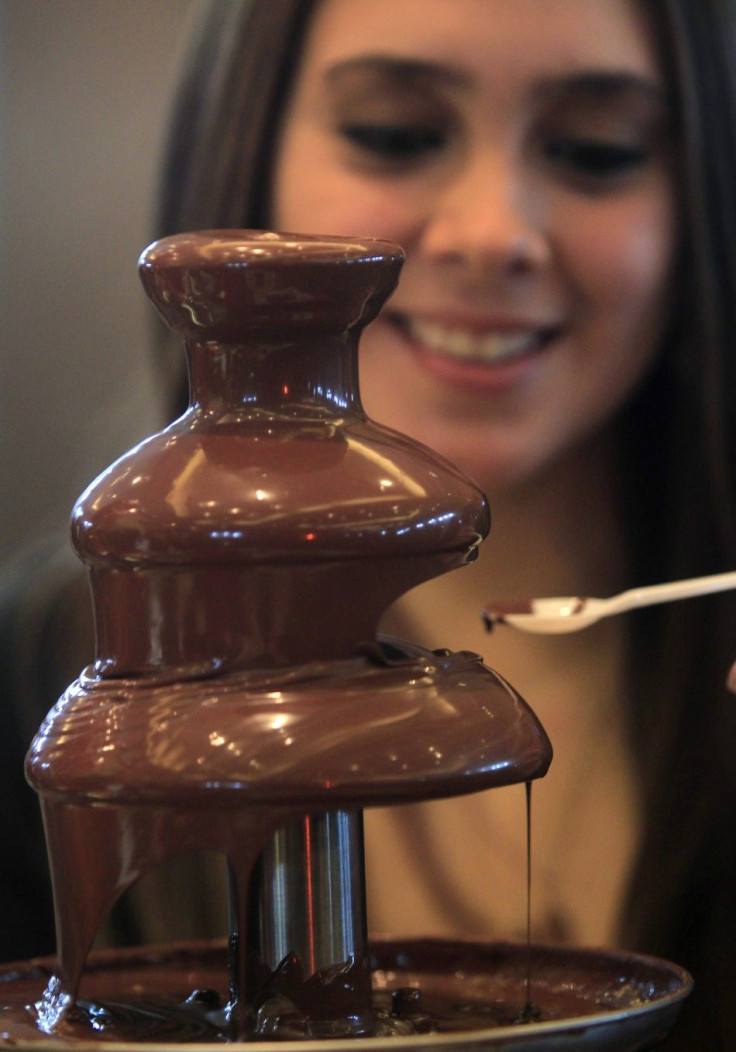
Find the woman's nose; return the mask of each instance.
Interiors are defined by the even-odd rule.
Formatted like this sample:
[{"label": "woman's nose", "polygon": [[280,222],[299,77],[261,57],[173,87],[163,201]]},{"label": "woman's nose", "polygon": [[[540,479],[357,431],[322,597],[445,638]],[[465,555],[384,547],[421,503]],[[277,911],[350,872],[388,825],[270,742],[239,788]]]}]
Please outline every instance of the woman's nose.
[{"label": "woman's nose", "polygon": [[431,203],[424,224],[421,240],[422,251],[436,262],[462,264],[472,270],[516,275],[530,273],[546,264],[550,259],[551,251],[543,220],[544,203],[540,189],[534,187],[533,180],[524,177],[512,160],[486,150],[461,167],[440,187]]}]

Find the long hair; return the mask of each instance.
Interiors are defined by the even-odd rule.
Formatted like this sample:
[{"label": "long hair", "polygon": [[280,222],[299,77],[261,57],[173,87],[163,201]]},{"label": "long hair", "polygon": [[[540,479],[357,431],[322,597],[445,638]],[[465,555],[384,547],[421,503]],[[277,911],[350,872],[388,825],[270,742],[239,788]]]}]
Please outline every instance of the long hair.
[{"label": "long hair", "polygon": [[202,8],[200,24],[196,27],[176,99],[163,164],[157,237],[200,228],[258,228],[266,226],[271,162],[282,113],[297,66],[302,39],[317,0],[212,0]]},{"label": "long hair", "polygon": [[[682,259],[669,337],[657,370],[622,419],[622,480],[635,584],[715,573],[733,567],[736,557],[736,362],[733,328],[736,312],[736,7],[732,0],[643,0],[662,45],[675,107],[675,163],[678,174],[683,234]],[[672,1039],[672,1048],[727,1048],[736,1041],[736,839],[731,831],[736,817],[736,702],[723,681],[736,654],[736,605],[731,593],[653,609],[632,619],[630,642],[632,683],[631,734],[643,792],[644,832],[621,927],[630,944],[683,963],[696,977],[696,993]]]},{"label": "long hair", "polygon": [[[682,233],[681,260],[666,344],[650,377],[617,419],[621,503],[630,558],[632,586],[718,572],[733,566],[736,555],[736,362],[732,329],[736,324],[736,17],[734,0],[640,0],[656,32],[673,93],[673,147],[679,182]],[[629,622],[629,728],[641,789],[644,832],[621,922],[622,940],[633,948],[667,957],[693,970],[698,989],[667,1048],[725,1048],[727,1031],[736,1043],[736,980],[736,862],[732,826],[736,813],[736,701],[725,689],[726,674],[736,655],[736,602],[729,595],[640,611]],[[271,159],[315,0],[214,0],[207,9],[177,98],[163,173],[158,235],[211,227],[267,226]]]}]

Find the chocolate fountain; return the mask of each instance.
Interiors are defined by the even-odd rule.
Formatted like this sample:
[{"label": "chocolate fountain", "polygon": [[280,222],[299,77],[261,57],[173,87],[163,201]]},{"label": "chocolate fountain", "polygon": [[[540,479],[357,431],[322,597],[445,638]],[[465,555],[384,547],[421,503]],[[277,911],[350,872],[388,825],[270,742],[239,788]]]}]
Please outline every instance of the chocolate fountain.
[{"label": "chocolate fountain", "polygon": [[[26,774],[40,795],[55,891],[57,959],[29,962],[0,971],[0,1045],[85,1047],[92,1039],[135,1050],[220,1041],[342,1048],[346,1041],[410,1047],[540,1049],[650,1047],[668,1032],[691,980],[673,964],[634,956],[441,940],[367,941],[361,815],[365,807],[451,796],[539,778],[551,763],[551,745],[531,710],[510,686],[472,653],[433,652],[377,634],[378,619],[395,598],[419,583],[472,561],[489,527],[488,503],[473,484],[432,452],[364,417],[357,386],[357,341],[397,282],[403,253],[391,243],[246,231],[213,231],[164,239],[143,252],[139,267],[147,294],[187,347],[191,405],[182,417],[114,463],[80,498],[73,515],[73,543],[89,571],[96,625],[96,660],[68,689],[40,728],[28,755]],[[227,945],[212,942],[90,954],[96,933],[117,898],[143,874],[176,854],[204,850],[221,851],[229,862],[232,936]]]}]

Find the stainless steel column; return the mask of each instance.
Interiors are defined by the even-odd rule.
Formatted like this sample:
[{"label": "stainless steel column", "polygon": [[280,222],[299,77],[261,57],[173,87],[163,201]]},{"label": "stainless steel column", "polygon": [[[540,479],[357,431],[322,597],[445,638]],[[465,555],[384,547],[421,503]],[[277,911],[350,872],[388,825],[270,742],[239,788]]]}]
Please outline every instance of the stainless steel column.
[{"label": "stainless steel column", "polygon": [[298,955],[306,977],[352,960],[360,963],[367,954],[362,812],[337,811],[303,818],[279,830],[263,854],[258,894],[260,952],[264,962],[273,969],[288,955]]}]

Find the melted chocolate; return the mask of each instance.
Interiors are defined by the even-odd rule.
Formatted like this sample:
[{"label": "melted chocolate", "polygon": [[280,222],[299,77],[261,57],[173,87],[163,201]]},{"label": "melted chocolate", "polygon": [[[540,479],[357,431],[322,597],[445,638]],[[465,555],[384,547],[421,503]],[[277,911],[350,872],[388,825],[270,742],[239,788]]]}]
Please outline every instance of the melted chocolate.
[{"label": "melted chocolate", "polygon": [[443,796],[520,781],[544,772],[549,761],[548,743],[523,701],[473,654],[438,655],[414,649],[405,661],[382,665],[372,656],[272,672],[248,672],[190,682],[162,683],[84,679],[72,686],[49,716],[29,752],[28,771],[41,796],[56,892],[61,986],[49,1003],[48,1026],[65,1010],[98,927],[120,893],[147,870],[174,854],[199,848],[225,851],[238,878],[241,932],[246,928],[247,890],[254,862],[276,829],[308,810],[323,810]]},{"label": "melted chocolate", "polygon": [[122,1008],[74,1008],[86,958],[99,926],[118,896],[146,871],[174,854],[207,848],[223,851],[230,864],[238,936],[227,1016],[237,1036],[259,1031],[258,1007],[276,996],[319,1025],[361,1029],[371,1009],[368,959],[362,952],[294,982],[298,963],[264,977],[247,928],[255,862],[277,829],[308,814],[463,793],[541,776],[551,760],[550,744],[533,714],[513,690],[473,654],[429,653],[401,642],[376,640],[378,618],[398,595],[422,581],[472,560],[490,524],[487,503],[475,485],[431,452],[365,418],[357,386],[357,340],[396,283],[403,253],[387,243],[231,231],[184,235],[154,244],[140,258],[142,280],[157,308],[186,341],[192,400],[185,416],[117,461],[84,492],[73,513],[73,543],[89,569],[97,636],[95,663],[67,691],[42,726],[28,754],[27,774],[41,796],[55,894],[58,966],[40,1003],[40,1026],[51,1033],[75,1017],[118,1019]]},{"label": "melted chocolate", "polygon": [[[569,1047],[614,1047],[622,1051],[652,1046],[667,1034],[692,982],[683,970],[658,959],[588,950],[534,947],[534,1020],[520,1019],[527,1001],[526,954],[524,947],[436,940],[409,940],[401,943],[377,942],[373,948],[371,966],[376,1032],[381,1035],[477,1032],[509,1027],[503,1047],[515,1048],[514,1035],[537,1025],[559,1042],[569,1037]],[[92,954],[83,978],[79,1004],[44,1042],[44,1047],[76,1041],[156,1041],[172,1046],[187,1042],[219,1042],[229,1039],[227,951],[222,944],[200,944],[184,948],[174,947]],[[34,1014],[25,1007],[39,999],[55,967],[52,959],[0,970],[0,1046],[39,1040]],[[301,977],[292,975],[273,990],[254,1020],[255,1039],[326,1036],[299,1008]]]}]

